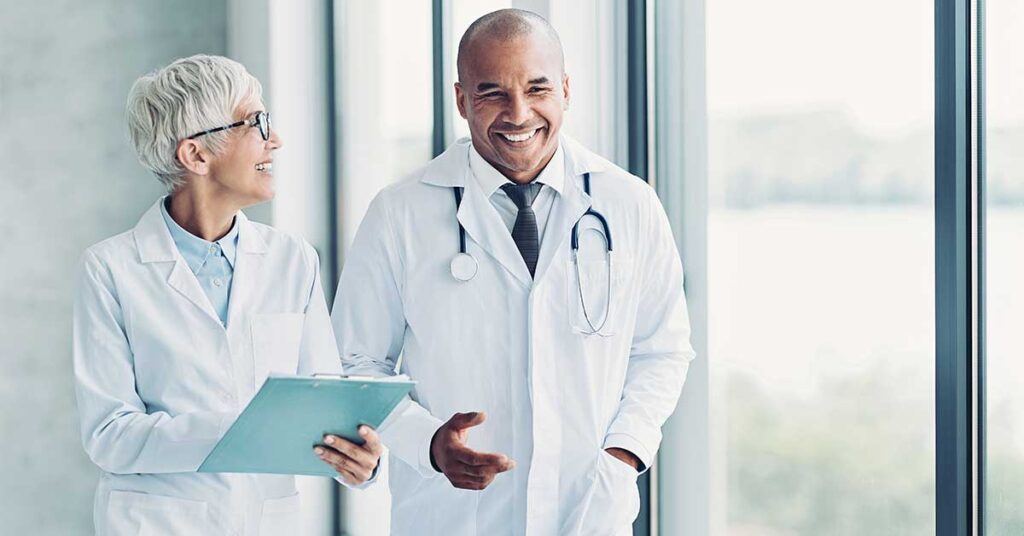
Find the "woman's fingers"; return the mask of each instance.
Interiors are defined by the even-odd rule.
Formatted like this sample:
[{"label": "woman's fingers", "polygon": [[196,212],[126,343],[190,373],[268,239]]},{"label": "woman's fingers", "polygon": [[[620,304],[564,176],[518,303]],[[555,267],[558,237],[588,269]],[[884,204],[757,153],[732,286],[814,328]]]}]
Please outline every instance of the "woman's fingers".
[{"label": "woman's fingers", "polygon": [[332,435],[326,435],[323,442],[329,447],[342,453],[360,465],[366,467],[371,470],[376,467],[379,459],[379,454],[374,454],[362,446],[358,445],[338,436]]},{"label": "woman's fingers", "polygon": [[318,446],[315,451],[322,461],[330,465],[350,483],[354,485],[362,483],[368,480],[372,474],[372,467],[368,468],[343,453],[328,447]]}]

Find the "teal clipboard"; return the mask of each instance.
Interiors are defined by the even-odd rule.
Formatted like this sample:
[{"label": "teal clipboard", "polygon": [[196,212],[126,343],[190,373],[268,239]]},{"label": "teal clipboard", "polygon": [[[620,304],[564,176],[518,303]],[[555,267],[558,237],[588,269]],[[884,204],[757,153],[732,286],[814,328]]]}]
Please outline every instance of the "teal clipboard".
[{"label": "teal clipboard", "polygon": [[265,473],[322,476],[334,477],[338,474],[317,457],[313,450],[314,445],[321,444],[326,432],[360,443],[364,441],[357,434],[358,425],[365,424],[377,428],[411,389],[416,382],[385,379],[330,377],[311,377],[271,375],[200,466],[198,472],[237,473]]}]

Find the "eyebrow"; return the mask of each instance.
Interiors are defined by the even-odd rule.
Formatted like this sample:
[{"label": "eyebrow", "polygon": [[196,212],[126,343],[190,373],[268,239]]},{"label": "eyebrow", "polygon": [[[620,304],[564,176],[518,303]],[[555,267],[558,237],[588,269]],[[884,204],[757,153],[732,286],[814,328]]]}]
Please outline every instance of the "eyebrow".
[{"label": "eyebrow", "polygon": [[[482,92],[494,89],[500,89],[500,85],[498,83],[490,82],[484,82],[477,85],[476,88],[477,92]],[[547,77],[544,76],[527,81],[529,85],[539,85],[548,84],[551,82]]]}]

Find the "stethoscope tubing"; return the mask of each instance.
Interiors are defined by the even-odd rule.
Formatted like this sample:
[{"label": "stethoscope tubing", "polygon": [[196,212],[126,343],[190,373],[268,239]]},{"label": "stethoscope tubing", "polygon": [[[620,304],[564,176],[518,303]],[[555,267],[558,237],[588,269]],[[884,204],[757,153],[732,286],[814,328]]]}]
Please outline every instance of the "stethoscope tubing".
[{"label": "stethoscope tubing", "polygon": [[[574,266],[576,273],[578,291],[584,317],[591,331],[583,333],[588,335],[599,334],[609,319],[611,300],[612,260],[613,243],[609,224],[603,214],[589,207],[585,213],[574,223],[571,234],[571,246]],[[595,326],[590,317],[582,287],[582,280],[579,268],[578,254],[579,248],[579,224],[585,216],[592,216],[601,224],[606,250],[608,266],[607,286],[606,295],[608,299],[603,317],[599,325]],[[468,254],[465,228],[459,220],[459,252],[452,261],[451,266],[452,275],[456,280],[464,282],[471,280],[475,276],[477,264],[475,258]],[[455,186],[453,190],[456,208],[456,217],[461,205],[463,194],[463,187]],[[590,197],[590,174],[586,172],[583,176],[584,192]],[[472,265],[471,269],[466,266]]]}]

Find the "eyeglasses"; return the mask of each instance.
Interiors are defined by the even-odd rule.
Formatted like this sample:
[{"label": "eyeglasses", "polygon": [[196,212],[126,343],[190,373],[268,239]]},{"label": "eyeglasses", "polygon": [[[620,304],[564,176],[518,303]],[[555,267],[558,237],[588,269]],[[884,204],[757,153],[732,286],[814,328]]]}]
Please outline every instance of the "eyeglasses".
[{"label": "eyeglasses", "polygon": [[194,139],[201,136],[242,126],[251,126],[258,127],[263,140],[269,140],[270,132],[270,117],[268,113],[264,111],[257,111],[252,118],[243,120],[227,125],[200,132],[187,137],[187,139]]}]

